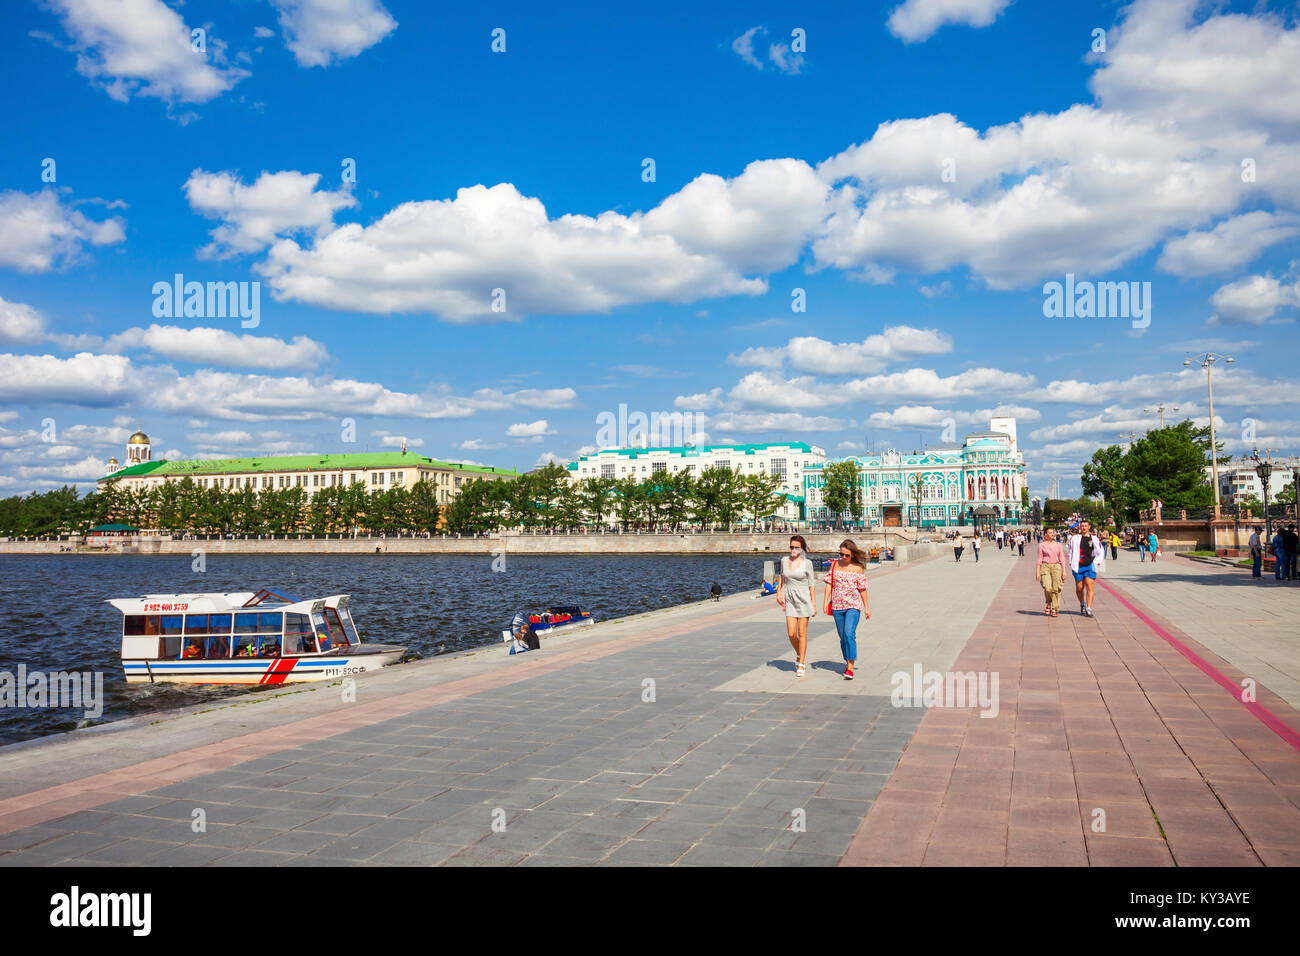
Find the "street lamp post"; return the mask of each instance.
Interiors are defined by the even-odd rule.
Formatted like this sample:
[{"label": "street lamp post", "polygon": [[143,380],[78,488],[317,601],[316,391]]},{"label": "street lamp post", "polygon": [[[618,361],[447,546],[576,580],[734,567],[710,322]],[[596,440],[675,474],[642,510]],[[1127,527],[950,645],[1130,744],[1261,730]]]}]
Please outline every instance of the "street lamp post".
[{"label": "street lamp post", "polygon": [[1266,541],[1272,541],[1271,526],[1271,519],[1269,513],[1269,481],[1273,467],[1267,460],[1261,461],[1256,451],[1254,457],[1257,462],[1256,471],[1261,480],[1263,486],[1264,506],[1266,525]]},{"label": "street lamp post", "polygon": [[[1154,409],[1149,407],[1144,407],[1143,412],[1148,414],[1154,411],[1159,413],[1160,428],[1164,429],[1164,413],[1167,407],[1164,402],[1160,402]],[[1170,406],[1170,410],[1177,412],[1180,410],[1177,404]]]},{"label": "street lamp post", "polygon": [[[1268,462],[1260,462],[1260,454],[1256,453],[1254,458],[1259,462],[1255,467],[1255,471],[1264,485],[1264,541],[1273,541],[1273,519],[1269,518],[1269,476],[1273,471],[1273,466]],[[1274,561],[1283,561],[1284,558],[1279,558],[1275,548],[1273,556]]]},{"label": "street lamp post", "polygon": [[[1230,356],[1222,356],[1208,351],[1199,357],[1201,367],[1207,371],[1208,410],[1211,444],[1211,456],[1214,498],[1214,520],[1221,519],[1221,510],[1220,493],[1217,464],[1217,446],[1215,436],[1215,427],[1212,388],[1212,368],[1217,361],[1222,358],[1227,366],[1234,363],[1234,358]],[[1183,364],[1184,368],[1192,366],[1194,359],[1189,357],[1184,360]]]}]

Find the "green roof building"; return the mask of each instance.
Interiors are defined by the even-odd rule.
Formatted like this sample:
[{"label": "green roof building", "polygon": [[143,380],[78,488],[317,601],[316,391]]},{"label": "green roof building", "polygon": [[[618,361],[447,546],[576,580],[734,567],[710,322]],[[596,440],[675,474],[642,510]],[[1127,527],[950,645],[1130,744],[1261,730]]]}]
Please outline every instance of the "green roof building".
[{"label": "green roof building", "polygon": [[310,495],[321,488],[361,483],[371,490],[385,490],[395,487],[409,487],[423,479],[435,487],[439,504],[454,500],[463,484],[473,479],[514,479],[520,474],[509,469],[436,460],[404,451],[300,455],[198,460],[139,460],[124,467],[115,467],[116,459],[109,461],[108,472],[96,482],[100,490],[110,485],[133,489],[148,489],[189,479],[199,487],[226,490],[304,487]]}]

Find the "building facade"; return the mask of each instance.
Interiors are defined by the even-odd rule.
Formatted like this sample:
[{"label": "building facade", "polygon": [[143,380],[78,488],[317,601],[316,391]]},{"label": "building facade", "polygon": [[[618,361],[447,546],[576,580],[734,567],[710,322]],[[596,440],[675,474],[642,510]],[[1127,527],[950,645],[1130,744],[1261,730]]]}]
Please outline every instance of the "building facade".
[{"label": "building facade", "polygon": [[[1257,462],[1252,458],[1243,457],[1218,465],[1220,499],[1223,504],[1241,504],[1253,497],[1262,503],[1264,499],[1263,483],[1256,471]],[[1269,479],[1269,502],[1277,502],[1278,494],[1295,480],[1295,473],[1300,467],[1300,455],[1267,459],[1273,467]],[[1213,482],[1213,468],[1206,466],[1206,479]]]},{"label": "building facade", "polygon": [[473,479],[514,479],[519,472],[507,469],[439,461],[403,451],[393,452],[282,456],[252,458],[168,461],[152,460],[148,437],[139,431],[129,439],[126,466],[119,466],[113,457],[106,466],[106,474],[96,482],[100,491],[112,484],[120,489],[147,490],[188,478],[201,489],[236,490],[247,488],[258,490],[302,487],[309,496],[326,487],[361,484],[371,491],[383,491],[396,487],[409,487],[424,479],[434,487],[439,505],[453,501],[464,484]]},{"label": "building facade", "polygon": [[[1022,524],[1028,520],[1028,507],[1023,504],[1022,490],[1026,488],[1024,458],[1017,446],[1014,418],[994,418],[988,431],[967,435],[963,444],[928,448],[921,453],[905,454],[892,450],[877,455],[843,458],[857,466],[864,523],[871,527],[938,527],[970,525],[978,508],[996,524]],[[804,493],[810,522],[851,521],[850,513],[834,514],[824,504],[824,462],[804,470]]]},{"label": "building facade", "polygon": [[631,476],[639,480],[652,478],[656,474],[670,474],[682,472],[700,473],[714,467],[726,467],[742,475],[767,474],[781,475],[782,482],[776,490],[787,497],[785,503],[777,513],[778,517],[800,521],[804,516],[804,477],[808,469],[825,461],[825,449],[802,442],[775,443],[602,449],[568,464],[569,477],[575,481],[596,478],[622,479]]}]

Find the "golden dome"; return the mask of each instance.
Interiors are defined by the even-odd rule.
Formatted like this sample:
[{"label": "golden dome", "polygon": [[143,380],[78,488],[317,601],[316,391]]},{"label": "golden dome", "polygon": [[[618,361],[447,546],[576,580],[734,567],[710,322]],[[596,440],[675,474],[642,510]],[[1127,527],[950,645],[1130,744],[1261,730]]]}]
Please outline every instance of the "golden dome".
[{"label": "golden dome", "polygon": [[110,457],[108,464],[115,465],[119,463],[115,457]]},{"label": "golden dome", "polygon": [[128,445],[147,445],[151,443],[147,435],[141,431],[138,431],[128,438]]}]

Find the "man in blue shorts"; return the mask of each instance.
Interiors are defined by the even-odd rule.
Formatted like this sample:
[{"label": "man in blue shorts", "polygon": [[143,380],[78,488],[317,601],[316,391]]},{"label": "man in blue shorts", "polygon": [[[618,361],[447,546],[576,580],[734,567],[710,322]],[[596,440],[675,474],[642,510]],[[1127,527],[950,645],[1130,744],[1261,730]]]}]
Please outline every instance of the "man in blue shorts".
[{"label": "man in blue shorts", "polygon": [[1105,571],[1105,549],[1098,537],[1092,533],[1089,522],[1085,520],[1080,523],[1077,533],[1072,533],[1068,540],[1067,551],[1071,569],[1076,583],[1076,593],[1080,603],[1080,613],[1084,616],[1093,617],[1092,606],[1097,571]]}]

